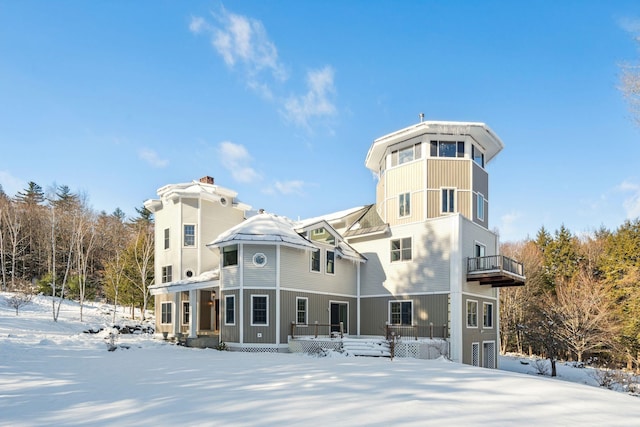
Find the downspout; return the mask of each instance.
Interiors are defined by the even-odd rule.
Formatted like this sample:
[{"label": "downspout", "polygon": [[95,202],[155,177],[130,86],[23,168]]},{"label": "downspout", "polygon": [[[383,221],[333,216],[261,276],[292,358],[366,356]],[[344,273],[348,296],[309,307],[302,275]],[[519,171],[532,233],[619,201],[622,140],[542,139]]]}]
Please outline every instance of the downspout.
[{"label": "downspout", "polygon": [[239,283],[239,323],[239,344],[244,344],[244,293],[243,270],[243,244],[239,243],[238,246],[238,253]]},{"label": "downspout", "polygon": [[361,277],[361,273],[360,269],[362,264],[358,261],[356,263],[356,275],[357,297],[357,335],[360,336],[361,334],[361,282],[360,284]]},{"label": "downspout", "polygon": [[451,249],[450,256],[450,292],[451,298],[450,305],[451,314],[450,353],[450,358],[455,362],[462,363],[463,333],[463,319],[464,313],[462,291],[462,277],[461,270],[462,260],[460,244],[461,228],[460,214],[459,213],[451,217],[451,228],[450,245]]},{"label": "downspout", "polygon": [[280,300],[281,297],[280,292],[280,267],[281,249],[281,245],[276,245],[276,290],[275,288],[276,296],[276,307],[275,312],[276,316],[276,322],[275,326],[276,328],[275,335],[276,343],[275,341],[276,347],[279,347],[281,341],[280,338],[280,325],[281,321]]}]

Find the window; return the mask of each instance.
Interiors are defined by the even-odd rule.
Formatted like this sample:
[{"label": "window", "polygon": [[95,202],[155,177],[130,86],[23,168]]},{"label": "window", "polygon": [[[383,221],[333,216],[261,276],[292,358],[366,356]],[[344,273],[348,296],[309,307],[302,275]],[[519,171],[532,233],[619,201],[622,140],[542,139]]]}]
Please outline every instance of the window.
[{"label": "window", "polygon": [[195,225],[184,225],[184,243],[183,243],[185,247],[190,247],[195,246]]},{"label": "window", "polygon": [[485,200],[483,195],[479,193],[477,195],[477,218],[482,221],[484,221],[484,208]]},{"label": "window", "polygon": [[323,242],[332,245],[335,243],[335,238],[333,234],[323,227],[322,228],[314,229],[310,234],[310,240],[314,241]]},{"label": "window", "polygon": [[169,249],[170,245],[170,233],[169,235],[170,230],[169,228],[165,228],[164,231],[164,249]]},{"label": "window", "polygon": [[252,295],[251,304],[252,317],[251,326],[268,326],[268,296],[264,295]]},{"label": "window", "polygon": [[172,281],[172,266],[170,265],[168,266],[163,266],[162,269],[162,283],[168,283]]},{"label": "window", "polygon": [[478,325],[477,320],[478,322],[478,317],[477,319],[478,313],[478,301],[468,300],[467,303],[467,327],[477,327]]},{"label": "window", "polygon": [[410,193],[404,193],[399,195],[399,216],[402,217],[409,216],[410,214]]},{"label": "window", "polygon": [[170,302],[163,302],[161,305],[161,323],[164,324],[168,324],[172,323],[172,303]]},{"label": "window", "polygon": [[417,144],[397,150],[391,152],[391,166],[396,166],[400,164],[407,163],[417,159],[421,158],[421,143],[417,143]]},{"label": "window", "polygon": [[327,250],[326,253],[326,270],[325,270],[327,274],[334,274],[335,272],[334,267],[335,269],[335,253],[336,252]]},{"label": "window", "polygon": [[464,145],[465,145],[463,141],[454,142],[446,141],[430,141],[430,153],[431,157],[449,157],[456,158],[454,157],[463,158],[464,156]]},{"label": "window", "polygon": [[411,244],[412,246],[411,237],[407,238],[391,240],[391,262],[412,260],[412,251]]},{"label": "window", "polygon": [[394,325],[412,325],[412,301],[390,301],[390,323]]},{"label": "window", "polygon": [[442,188],[442,213],[451,213],[455,212],[455,189],[449,188]]},{"label": "window", "polygon": [[321,250],[317,249],[311,252],[311,271],[316,272],[320,272],[320,251]]},{"label": "window", "polygon": [[491,303],[484,303],[483,306],[483,327],[486,328],[493,328],[493,304]]},{"label": "window", "polygon": [[296,323],[306,325],[308,324],[308,315],[307,310],[308,302],[308,298],[304,297],[296,297]]},{"label": "window", "polygon": [[189,323],[190,313],[190,305],[189,301],[183,301],[182,304],[183,309],[182,311],[183,315],[183,319],[182,323],[187,326],[190,322]]},{"label": "window", "polygon": [[235,295],[229,295],[225,297],[225,325],[235,325]]},{"label": "window", "polygon": [[226,246],[222,248],[223,256],[223,267],[230,266],[234,266],[238,264],[238,245],[229,245],[231,246]]},{"label": "window", "polygon": [[263,253],[255,253],[253,257],[253,264],[258,267],[263,267],[266,265],[267,261],[266,255]]},{"label": "window", "polygon": [[472,155],[474,162],[475,162],[480,166],[484,168],[484,153],[483,153],[474,145],[472,145]]}]

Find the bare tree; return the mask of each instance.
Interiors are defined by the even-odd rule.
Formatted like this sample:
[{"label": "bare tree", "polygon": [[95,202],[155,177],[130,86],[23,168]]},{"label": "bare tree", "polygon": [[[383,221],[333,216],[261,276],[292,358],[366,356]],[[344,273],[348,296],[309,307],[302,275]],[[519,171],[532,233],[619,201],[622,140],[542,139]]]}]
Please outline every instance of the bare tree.
[{"label": "bare tree", "polygon": [[78,217],[75,244],[76,249],[75,253],[77,264],[77,270],[79,286],[80,318],[81,322],[83,319],[83,306],[86,294],[86,290],[88,277],[88,270],[91,257],[96,246],[97,231],[96,226],[95,216],[86,206],[80,208],[78,212]]},{"label": "bare tree", "polygon": [[128,279],[139,291],[142,298],[142,320],[144,320],[146,315],[146,311],[150,295],[149,288],[153,283],[154,277],[154,234],[153,223],[146,221],[139,221],[133,225],[136,229],[135,236],[128,249],[128,258],[127,263],[134,268],[125,268],[125,273]]},{"label": "bare tree", "polygon": [[579,362],[583,360],[584,352],[611,348],[617,328],[614,320],[611,315],[609,297],[610,289],[601,282],[596,280],[586,272],[581,272],[572,280],[556,288],[556,298],[550,301],[559,321],[556,331],[558,336],[570,351],[575,353]]},{"label": "bare tree", "polygon": [[16,316],[18,316],[20,308],[31,303],[34,294],[30,293],[19,292],[6,299],[6,305],[16,310]]}]

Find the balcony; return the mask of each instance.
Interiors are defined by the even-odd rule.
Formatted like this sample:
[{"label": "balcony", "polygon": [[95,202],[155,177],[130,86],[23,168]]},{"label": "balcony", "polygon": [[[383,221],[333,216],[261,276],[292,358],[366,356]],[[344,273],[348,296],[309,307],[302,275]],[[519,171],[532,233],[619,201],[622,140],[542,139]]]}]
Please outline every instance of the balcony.
[{"label": "balcony", "polygon": [[489,256],[470,258],[467,259],[467,281],[477,281],[481,285],[491,285],[491,287],[500,287],[521,286],[525,285],[524,265],[508,257],[500,255]]}]

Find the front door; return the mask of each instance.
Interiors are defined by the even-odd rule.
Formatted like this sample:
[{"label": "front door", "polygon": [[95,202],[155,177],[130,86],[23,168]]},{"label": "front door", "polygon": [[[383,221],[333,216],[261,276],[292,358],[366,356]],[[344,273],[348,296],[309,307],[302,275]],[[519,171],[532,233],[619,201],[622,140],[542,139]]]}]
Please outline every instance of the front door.
[{"label": "front door", "polygon": [[346,334],[348,331],[348,303],[330,302],[330,314],[331,332],[340,332],[340,322],[344,323],[343,324],[343,332]]},{"label": "front door", "polygon": [[211,291],[202,290],[200,293],[200,306],[199,329],[203,331],[208,331],[212,329],[212,324],[211,326],[212,319],[213,301],[210,300],[212,295]]}]

